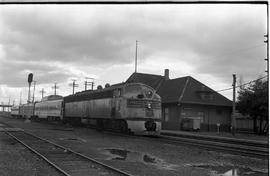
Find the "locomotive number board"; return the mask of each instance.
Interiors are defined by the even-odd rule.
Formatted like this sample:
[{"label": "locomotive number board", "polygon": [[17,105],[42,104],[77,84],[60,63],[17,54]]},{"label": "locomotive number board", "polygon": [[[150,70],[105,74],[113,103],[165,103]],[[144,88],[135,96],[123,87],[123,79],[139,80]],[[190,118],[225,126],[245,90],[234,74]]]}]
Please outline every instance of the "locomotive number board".
[{"label": "locomotive number board", "polygon": [[138,108],[147,108],[149,103],[150,105],[153,109],[160,109],[161,107],[161,103],[159,101],[147,100],[138,100],[128,99],[127,102],[127,107]]}]

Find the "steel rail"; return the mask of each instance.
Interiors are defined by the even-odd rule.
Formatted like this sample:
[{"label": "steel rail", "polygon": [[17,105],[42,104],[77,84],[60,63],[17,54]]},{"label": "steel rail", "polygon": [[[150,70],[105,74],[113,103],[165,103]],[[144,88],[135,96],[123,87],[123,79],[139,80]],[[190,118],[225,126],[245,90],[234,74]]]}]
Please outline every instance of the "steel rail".
[{"label": "steel rail", "polygon": [[213,141],[225,143],[239,144],[242,145],[255,146],[257,147],[268,148],[269,146],[268,142],[261,141],[257,141],[246,139],[232,138],[220,136],[203,135],[199,134],[194,135],[190,134],[177,134],[165,132],[161,132],[161,136],[180,137],[194,139],[202,140]]},{"label": "steel rail", "polygon": [[266,148],[263,148],[265,150],[259,150],[262,149],[262,148],[247,146],[247,148],[246,148],[242,145],[237,144],[225,143],[209,141],[204,141],[197,139],[190,139],[182,137],[177,137],[161,136],[160,140],[164,142],[178,143],[190,145],[199,147],[203,147],[209,149],[215,149],[223,151],[233,152],[239,154],[244,154],[250,156],[267,157],[270,155],[269,154]]},{"label": "steel rail", "polygon": [[7,134],[17,141],[23,145],[31,151],[40,157],[44,160],[49,164],[52,166],[61,173],[67,176],[71,176],[71,175],[67,173],[51,161],[48,159],[43,155],[34,149],[32,148],[28,145],[19,139],[18,138],[7,131],[4,132]]},{"label": "steel rail", "polygon": [[[207,138],[201,139],[192,138],[175,136],[161,135],[159,137],[155,138],[147,138],[147,140],[152,140],[162,142],[169,142],[177,145],[180,144],[189,145],[197,147],[203,147],[207,149],[211,149],[221,151],[233,152],[233,153],[246,155],[249,156],[264,157],[264,158],[269,156],[268,149],[269,148],[261,147],[255,147],[246,143],[241,144],[237,140],[238,144],[233,142],[235,141],[229,141],[231,142],[226,141],[222,142],[218,141],[207,140]],[[144,136],[132,136],[130,135],[117,133],[109,131],[106,131],[106,133],[123,137],[135,138],[140,139],[146,139],[146,137]]]},{"label": "steel rail", "polygon": [[101,162],[87,156],[75,151],[71,149],[60,145],[48,140],[44,138],[42,138],[31,133],[25,131],[21,131],[26,134],[34,137],[40,140],[44,141],[60,148],[70,152],[83,158],[90,161],[100,165],[106,168],[123,175],[128,176],[134,176],[126,172],[113,167]]}]

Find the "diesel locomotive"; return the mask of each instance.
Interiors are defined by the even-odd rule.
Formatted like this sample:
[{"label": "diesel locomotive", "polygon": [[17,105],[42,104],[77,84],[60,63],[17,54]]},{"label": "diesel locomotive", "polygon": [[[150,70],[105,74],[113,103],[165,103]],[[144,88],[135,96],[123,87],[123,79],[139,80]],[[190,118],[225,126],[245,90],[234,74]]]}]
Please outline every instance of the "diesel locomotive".
[{"label": "diesel locomotive", "polygon": [[161,128],[161,98],[154,90],[154,89],[144,84],[138,83],[130,83],[128,84],[124,83],[122,84],[114,85],[104,89],[79,92],[71,96],[64,97],[64,110],[63,121],[68,122],[81,122],[95,127],[99,129],[111,129],[123,132],[129,132],[137,134],[154,135],[159,135]]}]

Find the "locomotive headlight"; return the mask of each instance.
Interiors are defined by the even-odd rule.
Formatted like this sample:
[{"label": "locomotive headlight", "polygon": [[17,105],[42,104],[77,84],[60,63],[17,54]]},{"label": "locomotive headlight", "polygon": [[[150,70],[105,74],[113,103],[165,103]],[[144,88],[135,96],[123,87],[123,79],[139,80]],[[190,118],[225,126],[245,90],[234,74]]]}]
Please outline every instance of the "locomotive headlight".
[{"label": "locomotive headlight", "polygon": [[147,91],[146,94],[147,98],[151,98],[153,94],[153,92],[151,91]]},{"label": "locomotive headlight", "polygon": [[151,109],[152,108],[152,104],[150,103],[148,103],[147,106],[148,109]]}]

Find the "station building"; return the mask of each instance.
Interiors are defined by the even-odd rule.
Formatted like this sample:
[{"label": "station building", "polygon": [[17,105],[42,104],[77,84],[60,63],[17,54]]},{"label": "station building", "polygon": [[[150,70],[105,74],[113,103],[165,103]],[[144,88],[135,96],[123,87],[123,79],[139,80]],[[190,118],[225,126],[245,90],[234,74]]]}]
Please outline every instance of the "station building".
[{"label": "station building", "polygon": [[165,69],[164,76],[160,75],[147,74],[143,73],[134,73],[127,79],[126,83],[137,82],[143,83],[150,86],[155,89],[162,99],[162,130],[188,130],[211,131],[228,131],[230,130],[232,107],[232,101],[231,101],[222,95],[208,87],[202,83],[190,76],[187,76],[174,79],[169,79],[169,70]]}]

